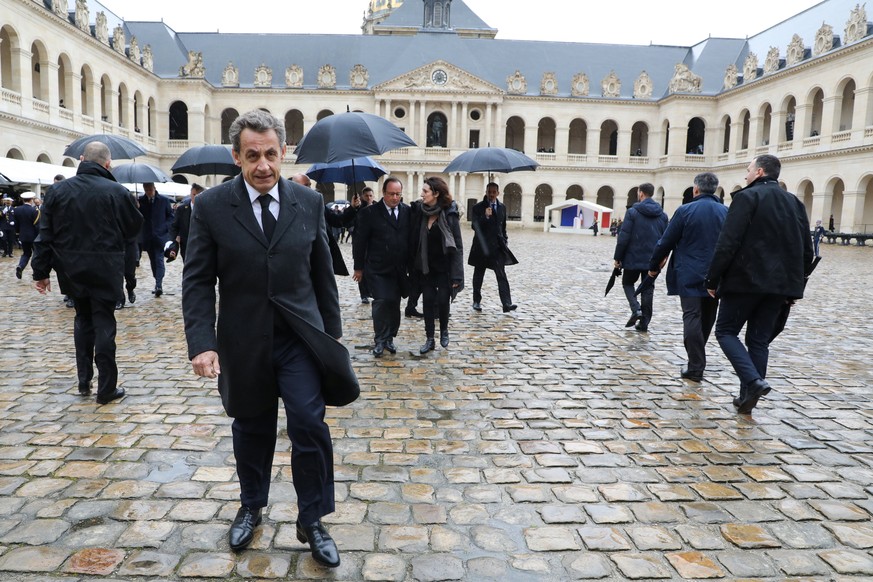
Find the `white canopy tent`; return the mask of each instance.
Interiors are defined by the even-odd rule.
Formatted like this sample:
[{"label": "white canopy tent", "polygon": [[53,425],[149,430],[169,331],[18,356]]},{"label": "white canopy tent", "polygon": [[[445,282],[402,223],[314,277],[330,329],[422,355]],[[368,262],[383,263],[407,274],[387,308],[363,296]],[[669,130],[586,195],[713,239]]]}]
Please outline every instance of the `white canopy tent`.
[{"label": "white canopy tent", "polygon": [[39,196],[43,187],[46,187],[54,183],[54,177],[59,174],[70,177],[76,174],[76,167],[64,166],[39,162],[27,161],[10,158],[0,158],[0,173],[7,177],[10,182],[35,186],[32,190]]},{"label": "white canopy tent", "polygon": [[[156,191],[160,194],[177,201],[190,196],[191,184],[181,184],[174,182],[159,183],[159,182],[155,184]],[[141,195],[145,192],[141,183],[121,183],[130,191]]]},{"label": "white canopy tent", "polygon": [[591,202],[574,199],[568,199],[563,201],[546,206],[544,210],[544,232],[557,232],[581,234],[592,234],[591,227],[596,221],[600,229],[608,229],[612,218],[613,209]]}]

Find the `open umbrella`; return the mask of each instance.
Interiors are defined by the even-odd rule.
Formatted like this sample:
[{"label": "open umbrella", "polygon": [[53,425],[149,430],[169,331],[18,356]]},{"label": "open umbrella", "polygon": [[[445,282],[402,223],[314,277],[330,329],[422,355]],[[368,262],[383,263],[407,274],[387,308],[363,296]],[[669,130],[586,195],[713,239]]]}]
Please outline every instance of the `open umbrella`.
[{"label": "open umbrella", "polygon": [[119,135],[109,134],[98,134],[90,136],[82,137],[69,144],[63,153],[64,156],[79,158],[84,152],[85,147],[89,142],[98,141],[108,146],[112,159],[131,159],[141,155],[147,154],[147,150],[143,148],[140,144],[130,139]]},{"label": "open umbrella", "polygon": [[388,173],[385,168],[368,156],[337,162],[329,163],[318,163],[313,165],[306,171],[306,175],[318,182],[325,183],[342,183],[348,185],[354,185],[356,196],[358,182],[373,181]]},{"label": "open umbrella", "polygon": [[163,183],[171,181],[170,177],[162,170],[155,166],[144,163],[130,163],[119,165],[112,168],[111,172],[118,182],[125,183],[154,183],[158,182]]},{"label": "open umbrella", "polygon": [[457,156],[443,171],[444,173],[461,172],[493,172],[506,173],[518,171],[534,171],[538,167],[538,163],[524,154],[510,148],[488,147],[484,148],[471,149]]},{"label": "open umbrella", "polygon": [[235,162],[229,145],[203,145],[190,148],[183,153],[171,168],[171,172],[198,175],[221,175],[234,176],[240,173],[240,169]]},{"label": "open umbrella", "polygon": [[346,112],[325,117],[318,121],[300,141],[295,151],[298,163],[330,163],[372,155],[379,155],[390,150],[417,145],[401,129],[389,121],[376,115],[358,112]]}]

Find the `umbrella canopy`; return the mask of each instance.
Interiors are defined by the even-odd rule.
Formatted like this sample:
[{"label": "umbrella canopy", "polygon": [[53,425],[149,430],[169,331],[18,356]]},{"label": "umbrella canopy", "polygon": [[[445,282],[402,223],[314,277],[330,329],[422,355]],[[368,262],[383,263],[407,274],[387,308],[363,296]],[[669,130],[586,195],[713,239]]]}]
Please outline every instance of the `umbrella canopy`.
[{"label": "umbrella canopy", "polygon": [[62,155],[78,159],[84,152],[85,147],[89,142],[98,141],[108,146],[113,159],[131,159],[141,155],[147,154],[147,150],[143,148],[140,144],[128,138],[122,136],[110,134],[99,134],[80,138],[68,145]]},{"label": "umbrella canopy", "polygon": [[389,121],[376,115],[358,112],[346,112],[322,118],[307,133],[299,143],[295,151],[298,163],[332,163],[372,155],[379,155],[390,150],[417,145],[402,130]]},{"label": "umbrella canopy", "polygon": [[353,184],[360,182],[373,181],[386,174],[387,170],[371,158],[366,156],[332,163],[318,163],[313,165],[306,171],[306,175],[318,182]]},{"label": "umbrella canopy", "polygon": [[170,177],[158,167],[144,163],[130,163],[113,167],[111,171],[118,182],[125,183],[154,183],[158,182],[163,183],[171,181]]},{"label": "umbrella canopy", "polygon": [[236,165],[229,145],[203,145],[190,148],[181,155],[170,170],[175,173],[183,173],[197,175],[221,175],[234,176],[240,173],[240,167]]},{"label": "umbrella canopy", "polygon": [[488,147],[468,150],[455,158],[443,171],[444,173],[459,172],[493,172],[506,173],[518,171],[533,171],[538,167],[538,163],[529,157],[515,150],[509,148]]}]

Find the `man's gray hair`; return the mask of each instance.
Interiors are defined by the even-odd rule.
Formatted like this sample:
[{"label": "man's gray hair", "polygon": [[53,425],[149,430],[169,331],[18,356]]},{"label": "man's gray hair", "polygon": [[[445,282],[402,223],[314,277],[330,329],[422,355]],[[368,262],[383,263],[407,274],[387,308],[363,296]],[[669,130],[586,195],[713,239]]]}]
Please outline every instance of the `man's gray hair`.
[{"label": "man's gray hair", "polygon": [[710,172],[704,172],[694,177],[693,184],[697,187],[701,194],[714,194],[718,186],[719,182],[715,174]]},{"label": "man's gray hair", "polygon": [[92,162],[104,166],[107,162],[111,161],[111,153],[109,147],[104,143],[97,141],[91,141],[85,145],[82,156],[84,161]]},{"label": "man's gray hair", "polygon": [[245,128],[260,133],[268,132],[270,130],[275,130],[281,147],[285,145],[286,134],[284,124],[282,121],[270,113],[259,109],[255,109],[239,116],[231,125],[229,131],[229,137],[234,151],[240,153],[240,135]]}]

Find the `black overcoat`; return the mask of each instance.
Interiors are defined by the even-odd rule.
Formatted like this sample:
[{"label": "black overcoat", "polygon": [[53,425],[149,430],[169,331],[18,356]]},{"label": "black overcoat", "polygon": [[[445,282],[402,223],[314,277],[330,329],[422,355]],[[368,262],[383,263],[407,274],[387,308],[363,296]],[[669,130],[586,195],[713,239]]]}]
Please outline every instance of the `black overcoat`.
[{"label": "black overcoat", "polygon": [[518,261],[508,247],[508,238],[506,229],[507,215],[505,205],[497,201],[497,212],[489,218],[485,213],[489,203],[486,195],[484,200],[476,204],[472,209],[471,216],[472,227],[474,231],[474,238],[468,259],[468,265],[476,267],[485,267],[492,269],[496,266],[516,265]]},{"label": "black overcoat", "polygon": [[384,202],[380,201],[361,209],[357,215],[353,245],[354,270],[361,270],[368,290],[371,296],[377,299],[397,300],[408,295],[408,247],[411,224],[411,211],[409,206],[402,203],[398,205],[399,219],[393,219]]}]

